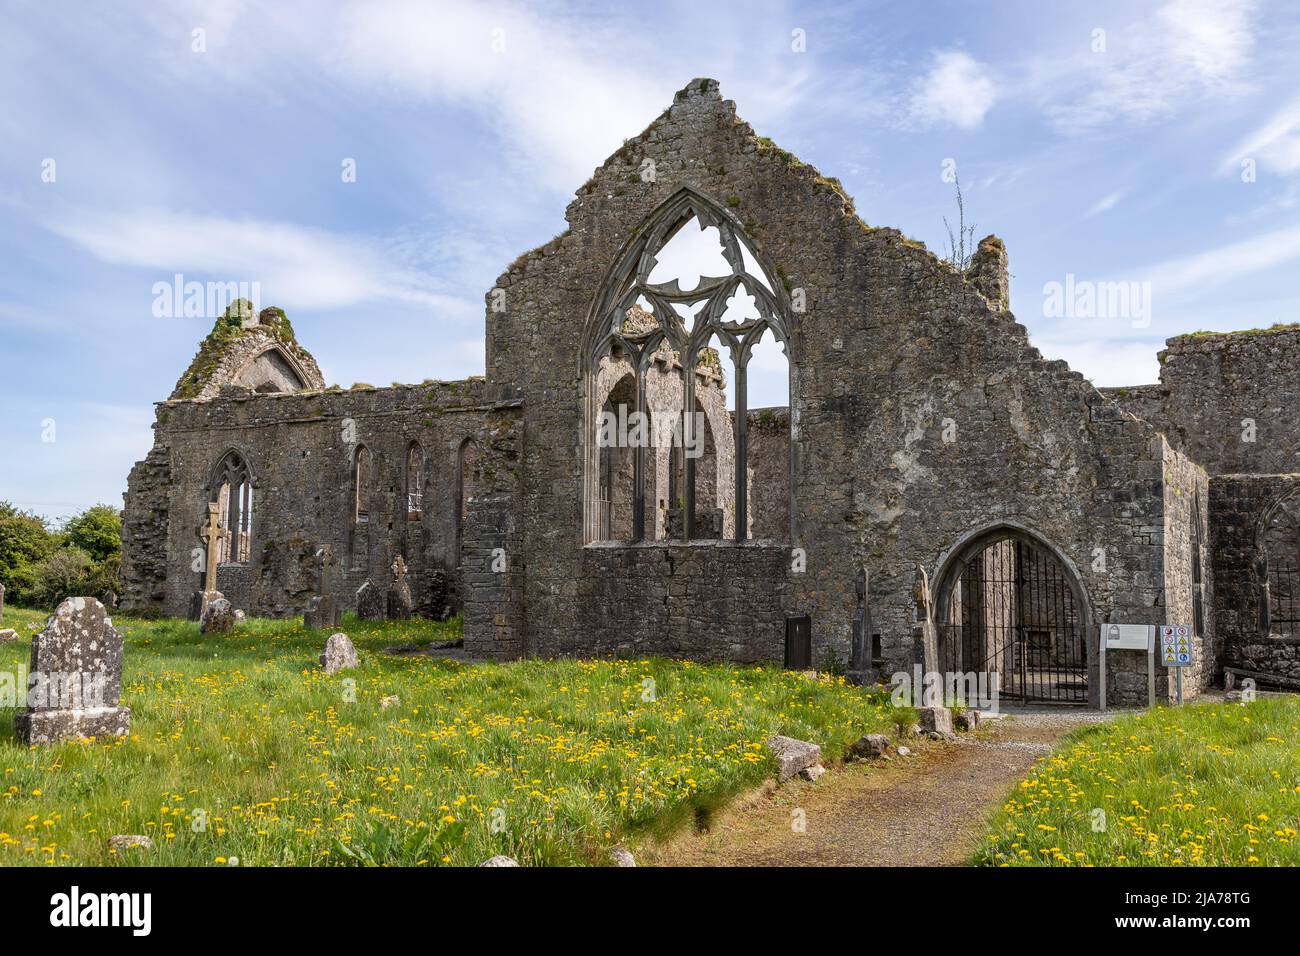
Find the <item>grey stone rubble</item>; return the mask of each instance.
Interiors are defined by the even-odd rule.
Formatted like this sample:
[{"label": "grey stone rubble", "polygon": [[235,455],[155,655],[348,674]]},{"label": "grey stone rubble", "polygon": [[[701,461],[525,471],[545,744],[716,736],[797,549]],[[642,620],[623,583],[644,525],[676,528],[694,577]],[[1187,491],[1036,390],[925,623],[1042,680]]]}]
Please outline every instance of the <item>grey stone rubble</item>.
[{"label": "grey stone rubble", "polygon": [[[335,609],[314,609],[323,628],[351,609],[370,621],[407,612],[405,594],[382,587],[396,558],[405,562],[412,612],[436,619],[463,612],[466,655],[495,661],[527,656],[663,656],[753,663],[785,660],[787,630],[810,635],[799,667],[851,659],[856,680],[873,681],[923,665],[1004,678],[1003,690],[1035,696],[1010,664],[1026,648],[1002,632],[1044,632],[1040,686],[1096,708],[1100,624],[1193,625],[1194,663],[1182,674],[1188,699],[1219,681],[1224,665],[1284,678],[1300,678],[1300,649],[1281,587],[1269,589],[1269,532],[1300,505],[1300,327],[1169,339],[1157,384],[1099,389],[1036,349],[1009,308],[1010,259],[1003,241],[987,236],[963,271],[892,228],[866,225],[840,184],[756,133],[709,78],[691,80],[641,134],[626,141],[573,196],[564,233],[513,261],[485,294],[485,374],[454,382],[329,388],[281,310],[231,305],[156,413],[153,448],[130,472],[123,529],[122,608],[184,614],[194,584],[195,515],[206,505],[240,516],[241,488],[257,492],[252,523],[223,528],[214,587],[250,615],[302,615],[313,597],[334,595]],[[703,415],[702,456],[686,459],[674,448],[601,444],[602,412],[642,411],[668,422],[690,407]],[[718,231],[727,274],[659,284],[644,272],[682,226]],[[791,365],[789,405],[761,410],[739,402],[737,366],[760,334],[771,334]],[[735,354],[720,354],[683,334],[679,306],[711,330],[733,284],[756,301]],[[1145,705],[1148,684],[1141,654],[1108,654],[1105,695],[1111,705]],[[1053,581],[1052,602],[1037,604],[1010,569]],[[1172,670],[1159,669],[1157,700],[1172,698]],[[1004,597],[1022,621],[989,610]],[[339,559],[322,570],[316,556],[325,547]]]},{"label": "grey stone rubble", "polygon": [[0,629],[0,643],[6,643],[15,641],[19,638],[16,630],[8,628],[4,629]]},{"label": "grey stone rubble", "polygon": [[109,847],[119,852],[130,849],[152,850],[154,846],[153,840],[149,836],[132,834],[110,836]]},{"label": "grey stone rubble", "polygon": [[821,756],[821,749],[819,745],[784,736],[778,735],[767,740],[766,746],[776,759],[778,764],[777,783],[785,782],[806,769],[820,764]]},{"label": "grey stone rubble", "polygon": [[950,740],[956,738],[953,731],[952,714],[948,708],[939,706],[917,708],[919,732],[935,739],[943,739]]},{"label": "grey stone rubble", "polygon": [[847,759],[873,759],[886,756],[892,748],[888,739],[884,734],[873,733],[864,736],[850,746],[847,755]]},{"label": "grey stone rubble", "polygon": [[610,851],[610,859],[614,866],[619,867],[637,867],[633,854],[625,848],[617,847]]},{"label": "grey stone rubble", "polygon": [[341,670],[359,667],[359,659],[354,646],[346,634],[340,632],[329,636],[319,661],[327,674],[334,674]]},{"label": "grey stone rubble", "polygon": [[72,597],[60,603],[42,631],[32,638],[27,709],[14,717],[14,728],[20,741],[28,745],[56,743],[60,741],[124,736],[130,731],[130,708],[120,706],[123,658],[123,641],[101,603],[94,598]]},{"label": "grey stone rubble", "polygon": [[492,857],[480,864],[481,867],[518,867],[519,863],[511,857],[503,855],[497,855]]},{"label": "grey stone rubble", "polygon": [[814,782],[826,773],[825,768],[819,763],[799,771],[799,776],[805,780]]},{"label": "grey stone rubble", "polygon": [[981,711],[974,709],[967,709],[960,712],[955,716],[954,721],[958,729],[964,731],[972,731],[977,729],[981,722]]}]

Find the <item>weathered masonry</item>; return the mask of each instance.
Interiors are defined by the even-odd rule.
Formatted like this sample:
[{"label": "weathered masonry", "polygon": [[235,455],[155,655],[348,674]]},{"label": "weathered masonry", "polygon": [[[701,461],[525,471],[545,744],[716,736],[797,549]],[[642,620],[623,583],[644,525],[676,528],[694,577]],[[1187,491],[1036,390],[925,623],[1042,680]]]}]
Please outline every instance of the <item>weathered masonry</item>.
[{"label": "weathered masonry", "polygon": [[[710,80],[694,80],[644,132],[617,151],[576,194],[564,234],[515,261],[487,295],[485,377],[389,388],[328,388],[281,311],[231,308],[157,413],[154,450],[132,470],[126,501],[123,574],[128,607],[182,615],[203,574],[207,506],[219,512],[217,587],[249,614],[296,615],[319,593],[350,609],[363,583],[382,588],[396,556],[405,559],[417,613],[464,613],[467,650],[482,657],[652,655],[747,662],[847,662],[870,677],[912,668],[920,633],[931,634],[942,669],[997,675],[1004,695],[1095,705],[1100,697],[1097,633],[1101,623],[1191,624],[1198,665],[1184,675],[1192,696],[1231,668],[1262,681],[1300,679],[1300,463],[1300,344],[1292,330],[1172,339],[1160,385],[1099,391],[1061,362],[1043,359],[1008,310],[1006,249],[989,236],[964,274],[892,229],[865,226],[839,185],[754,133]],[[1110,703],[1146,702],[1145,657],[1113,654],[1107,668]],[[753,408],[751,381],[776,361],[787,370],[788,403]],[[1156,692],[1168,699],[1173,679],[1162,668]],[[1249,418],[1260,440],[1244,440]]]}]

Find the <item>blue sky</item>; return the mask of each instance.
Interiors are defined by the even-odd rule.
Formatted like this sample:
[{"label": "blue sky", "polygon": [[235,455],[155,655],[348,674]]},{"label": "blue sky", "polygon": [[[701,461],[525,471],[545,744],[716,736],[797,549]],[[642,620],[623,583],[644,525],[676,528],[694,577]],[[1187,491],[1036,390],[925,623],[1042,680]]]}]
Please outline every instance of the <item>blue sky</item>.
[{"label": "blue sky", "polygon": [[[954,161],[978,237],[995,231],[1009,246],[1013,309],[1039,348],[1105,385],[1154,382],[1163,339],[1186,330],[1247,328],[1300,319],[1294,287],[1300,240],[1300,13],[1283,2],[1001,3],[589,3],[52,3],[9,0],[0,37],[0,404],[0,497],[58,519],[98,501],[120,504],[128,469],[151,445],[152,403],[167,396],[212,319],[154,317],[152,285],[180,273],[189,281],[258,281],[261,305],[282,305],[331,383],[414,381],[482,373],[483,294],[515,256],[564,230],[564,206],[602,160],[652,120],[693,76],[713,76],[755,129],[844,183],[866,223],[892,226],[942,252],[955,204],[944,161]],[[1050,315],[1045,287],[1066,281],[1150,284],[1150,316]],[[356,161],[355,183],[340,175],[347,159]]]}]

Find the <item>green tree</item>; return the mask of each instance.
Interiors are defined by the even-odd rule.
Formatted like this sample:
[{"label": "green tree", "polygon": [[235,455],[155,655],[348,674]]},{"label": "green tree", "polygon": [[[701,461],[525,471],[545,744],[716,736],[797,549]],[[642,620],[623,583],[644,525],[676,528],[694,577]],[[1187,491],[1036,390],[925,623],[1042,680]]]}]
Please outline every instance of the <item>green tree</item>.
[{"label": "green tree", "polygon": [[37,577],[37,566],[54,552],[61,542],[59,536],[51,531],[40,516],[20,510],[7,501],[0,501],[0,580],[7,588],[7,598],[16,604],[33,600]]},{"label": "green tree", "polygon": [[101,562],[109,557],[120,553],[121,543],[121,519],[118,510],[104,504],[98,504],[71,518],[64,527],[64,532],[70,544],[84,551],[96,562]]}]

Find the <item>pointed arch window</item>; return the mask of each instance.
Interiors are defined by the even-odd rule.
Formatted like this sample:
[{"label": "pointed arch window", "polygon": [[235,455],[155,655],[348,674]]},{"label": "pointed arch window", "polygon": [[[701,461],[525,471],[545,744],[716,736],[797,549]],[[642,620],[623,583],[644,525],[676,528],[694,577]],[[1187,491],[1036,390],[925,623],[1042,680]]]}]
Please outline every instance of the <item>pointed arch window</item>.
[{"label": "pointed arch window", "polygon": [[367,524],[369,520],[369,498],[368,491],[371,468],[371,455],[367,447],[363,445],[358,447],[354,458],[353,475],[354,501],[354,524]]},{"label": "pointed arch window", "polygon": [[242,455],[232,450],[221,459],[214,473],[212,500],[218,504],[221,535],[219,559],[222,563],[242,564],[247,562],[251,556],[252,522],[254,507],[254,493],[250,470]]},{"label": "pointed arch window", "polygon": [[407,515],[408,521],[420,521],[423,517],[423,505],[426,464],[424,450],[418,442],[412,442],[407,451],[405,479],[406,483]]},{"label": "pointed arch window", "polygon": [[[743,541],[754,535],[749,399],[751,356],[765,337],[782,358],[784,401],[791,394],[790,311],[784,289],[765,268],[733,216],[692,190],[682,190],[652,215],[615,262],[588,322],[585,354],[584,531],[585,541],[725,537]],[[780,512],[779,520],[762,522],[768,537],[789,537],[791,526],[789,411],[775,418],[786,426],[779,452],[784,501],[770,510]]]}]

